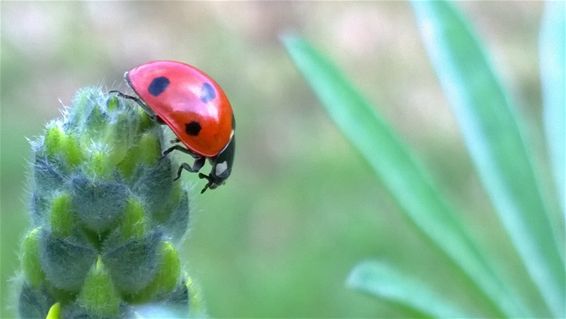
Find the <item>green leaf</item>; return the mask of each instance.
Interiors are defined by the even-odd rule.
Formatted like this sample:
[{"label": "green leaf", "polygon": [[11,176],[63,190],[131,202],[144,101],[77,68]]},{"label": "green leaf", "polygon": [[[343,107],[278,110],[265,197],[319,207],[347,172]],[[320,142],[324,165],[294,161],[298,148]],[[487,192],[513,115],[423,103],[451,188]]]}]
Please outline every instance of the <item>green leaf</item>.
[{"label": "green leaf", "polygon": [[143,134],[139,142],[140,146],[140,153],[139,155],[143,163],[149,165],[154,165],[161,156],[161,146],[159,141],[156,136],[155,132],[148,132]]},{"label": "green leaf", "polygon": [[40,229],[36,228],[26,235],[22,244],[22,253],[21,261],[23,273],[26,281],[31,287],[35,288],[39,288],[45,279],[45,275],[41,267],[41,263],[39,255],[39,235]]},{"label": "green leaf", "polygon": [[190,298],[189,299],[189,309],[190,313],[189,318],[207,318],[209,317],[206,312],[206,308],[202,291],[199,285],[194,280],[192,277],[187,276],[186,280],[186,284]]},{"label": "green leaf", "polygon": [[61,308],[60,303],[56,303],[52,305],[45,319],[61,319]]},{"label": "green leaf", "polygon": [[79,304],[84,308],[93,314],[102,317],[111,317],[116,316],[119,312],[119,308],[121,300],[118,292],[112,282],[112,280],[108,271],[100,259],[96,263],[90,270],[85,280],[78,297]]},{"label": "green leaf", "polygon": [[64,139],[61,142],[61,147],[64,157],[69,165],[73,167],[79,165],[83,160],[85,156],[81,147],[79,140],[75,136],[71,135],[66,135]]},{"label": "green leaf", "polygon": [[71,202],[71,195],[67,193],[63,192],[63,193],[58,194],[53,198],[51,206],[50,219],[50,223],[53,234],[58,237],[66,237],[70,235],[72,231],[74,224],[74,216],[72,211]]},{"label": "green leaf", "polygon": [[142,203],[135,198],[130,197],[127,202],[121,226],[122,236],[127,239],[139,239],[143,238],[146,234],[147,226],[147,222],[145,218],[145,211]]},{"label": "green leaf", "polygon": [[62,140],[65,138],[65,134],[61,128],[54,123],[52,123],[50,127],[46,131],[44,143],[45,150],[48,156],[53,156],[59,152],[61,147]]},{"label": "green leaf", "polygon": [[424,41],[444,90],[454,109],[467,145],[482,181],[514,245],[534,282],[538,287],[549,308],[556,317],[564,316],[564,291],[566,284],[563,264],[549,219],[549,213],[541,195],[536,174],[532,164],[532,157],[523,138],[525,134],[522,121],[516,113],[516,108],[506,93],[483,52],[482,44],[477,40],[469,24],[450,3],[442,1],[414,1],[413,4]]},{"label": "green leaf", "polygon": [[101,150],[93,150],[90,155],[90,159],[87,163],[85,170],[87,170],[93,178],[105,179],[111,175],[113,167],[111,160],[112,159],[108,156],[108,152]]},{"label": "green leaf", "polygon": [[372,295],[394,303],[402,305],[426,317],[443,318],[460,318],[469,317],[469,314],[449,303],[444,296],[438,294],[425,284],[404,274],[385,264],[373,261],[368,261],[359,264],[352,270],[347,281],[348,286],[352,288]]},{"label": "green leaf", "polygon": [[470,280],[470,284],[478,291],[485,302],[492,307],[493,316],[517,316],[523,314],[520,305],[513,301],[501,283],[485,256],[478,248],[454,212],[444,200],[430,179],[410,152],[408,148],[377,113],[375,108],[368,103],[352,86],[342,74],[329,61],[303,40],[297,37],[287,36],[282,39],[292,59],[315,91],[331,117],[346,136],[367,160],[408,216],[432,243],[448,256]]},{"label": "green leaf", "polygon": [[130,299],[136,303],[141,303],[146,302],[157,296],[169,293],[175,289],[179,280],[181,273],[181,269],[180,260],[177,252],[173,245],[169,242],[163,242],[160,248],[160,254],[161,260],[159,264],[159,269],[152,281],[144,288],[142,290],[131,295]]},{"label": "green leaf", "polygon": [[554,176],[564,216],[566,218],[566,134],[566,57],[566,2],[560,1],[548,1],[546,7],[542,22],[539,46],[541,80],[544,105],[544,121],[547,143],[553,168]]}]

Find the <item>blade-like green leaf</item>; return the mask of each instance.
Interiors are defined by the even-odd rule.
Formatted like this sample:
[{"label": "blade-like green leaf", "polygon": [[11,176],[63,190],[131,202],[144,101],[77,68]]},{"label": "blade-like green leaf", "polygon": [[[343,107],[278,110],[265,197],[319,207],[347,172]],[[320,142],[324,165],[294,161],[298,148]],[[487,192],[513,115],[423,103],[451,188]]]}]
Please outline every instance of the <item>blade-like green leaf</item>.
[{"label": "blade-like green leaf", "polygon": [[565,220],[566,218],[566,114],[566,40],[566,1],[548,1],[546,7],[542,22],[539,45],[540,67],[544,105],[544,123],[546,131],[546,136],[555,180]]},{"label": "blade-like green leaf", "polygon": [[444,296],[440,296],[424,283],[412,278],[406,274],[402,274],[395,269],[385,264],[374,261],[368,261],[358,264],[351,272],[346,283],[350,287],[394,303],[402,305],[410,309],[427,317],[440,318],[462,318],[469,317],[469,314],[451,304]]},{"label": "blade-like green leaf", "polygon": [[564,290],[566,286],[563,264],[549,219],[549,214],[540,192],[531,157],[523,139],[522,123],[515,109],[494,73],[468,23],[451,4],[444,1],[414,1],[413,4],[425,44],[445,92],[455,111],[468,148],[485,187],[514,245],[533,280],[540,290],[547,304],[556,317],[564,316]]},{"label": "blade-like green leaf", "polygon": [[438,192],[436,188],[406,147],[388,125],[379,116],[373,107],[362,97],[333,65],[306,42],[298,37],[289,36],[282,38],[292,59],[310,84],[334,121],[346,136],[363,155],[370,164],[397,201],[417,227],[469,277],[471,283],[483,297],[486,302],[493,307],[491,311],[498,316],[517,316],[523,314],[520,306],[511,299],[491,267],[455,214]]}]

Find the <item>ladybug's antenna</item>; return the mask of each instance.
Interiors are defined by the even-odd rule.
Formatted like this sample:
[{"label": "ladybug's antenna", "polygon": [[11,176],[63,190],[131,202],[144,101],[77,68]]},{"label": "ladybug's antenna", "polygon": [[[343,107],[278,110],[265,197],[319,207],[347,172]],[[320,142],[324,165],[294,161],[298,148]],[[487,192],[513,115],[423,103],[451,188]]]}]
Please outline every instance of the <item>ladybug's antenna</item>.
[{"label": "ladybug's antenna", "polygon": [[140,98],[133,96],[125,94],[117,90],[111,90],[107,93],[111,94],[115,94],[120,97],[126,99],[133,101],[141,107],[152,119],[157,120],[160,124],[164,124],[164,122],[157,116],[155,114]]},{"label": "ladybug's antenna", "polygon": [[117,90],[111,90],[107,93],[111,94],[115,94],[122,98],[128,99],[133,101],[140,105],[141,107],[145,108],[145,104],[138,98],[137,97],[125,94]]}]

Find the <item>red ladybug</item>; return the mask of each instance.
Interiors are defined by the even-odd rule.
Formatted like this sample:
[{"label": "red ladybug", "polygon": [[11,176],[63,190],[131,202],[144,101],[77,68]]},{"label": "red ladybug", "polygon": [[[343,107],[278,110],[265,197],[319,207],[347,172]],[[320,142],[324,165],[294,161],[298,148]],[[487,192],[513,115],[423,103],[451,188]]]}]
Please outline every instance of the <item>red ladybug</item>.
[{"label": "red ladybug", "polygon": [[230,176],[234,158],[235,148],[235,139],[234,135],[235,123],[233,112],[229,101],[222,89],[211,77],[193,66],[181,62],[169,61],[152,61],[136,67],[125,73],[124,77],[128,84],[135,92],[139,98],[126,95],[116,91],[119,95],[136,101],[154,119],[160,123],[165,124],[172,130],[183,145],[176,144],[164,151],[163,157],[175,150],[189,154],[196,159],[192,166],[187,163],[182,163],[178,170],[176,180],[180,177],[183,169],[192,172],[199,172],[207,158],[212,165],[212,169],[208,175],[199,173],[199,178],[206,178],[208,182],[201,192],[218,187]]}]

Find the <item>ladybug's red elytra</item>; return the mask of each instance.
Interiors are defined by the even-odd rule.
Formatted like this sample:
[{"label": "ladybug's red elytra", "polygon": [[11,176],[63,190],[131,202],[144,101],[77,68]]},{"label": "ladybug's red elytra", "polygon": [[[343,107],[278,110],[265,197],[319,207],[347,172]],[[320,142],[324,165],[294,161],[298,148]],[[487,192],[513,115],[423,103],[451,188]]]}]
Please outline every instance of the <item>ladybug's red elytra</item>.
[{"label": "ladybug's red elytra", "polygon": [[136,67],[125,73],[124,77],[129,86],[133,89],[137,97],[126,95],[117,91],[110,91],[135,101],[155,120],[166,125],[173,131],[181,145],[175,144],[163,152],[164,157],[172,151],[177,150],[191,155],[195,160],[192,166],[187,163],[182,163],[178,170],[176,179],[180,178],[182,170],[198,173],[208,158],[212,168],[208,176],[200,172],[198,177],[206,179],[208,182],[201,192],[202,194],[207,188],[213,189],[223,184],[230,175],[233,163],[235,150],[235,121],[231,105],[222,88],[209,76],[193,66],[181,62],[171,61],[152,61]]}]

